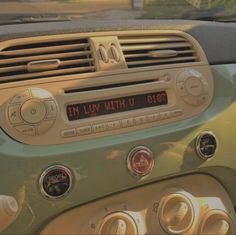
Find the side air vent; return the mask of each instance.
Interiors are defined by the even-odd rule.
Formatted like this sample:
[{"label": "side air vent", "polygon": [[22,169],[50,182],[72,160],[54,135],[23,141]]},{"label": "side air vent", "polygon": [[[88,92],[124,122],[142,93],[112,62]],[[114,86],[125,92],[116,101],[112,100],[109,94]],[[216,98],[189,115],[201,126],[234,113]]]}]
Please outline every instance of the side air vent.
[{"label": "side air vent", "polygon": [[90,49],[89,43],[87,38],[69,37],[62,36],[55,37],[57,36],[43,38],[43,37],[27,39],[22,39],[5,42],[1,48],[0,55],[0,83],[14,81],[26,80],[56,76],[79,74],[93,72],[95,71],[94,63]]},{"label": "side air vent", "polygon": [[143,36],[136,35],[134,36],[123,36],[119,37],[119,39],[128,67],[131,68],[151,66],[171,64],[187,63],[200,61],[195,48],[187,39],[181,36],[177,35],[147,35]]}]

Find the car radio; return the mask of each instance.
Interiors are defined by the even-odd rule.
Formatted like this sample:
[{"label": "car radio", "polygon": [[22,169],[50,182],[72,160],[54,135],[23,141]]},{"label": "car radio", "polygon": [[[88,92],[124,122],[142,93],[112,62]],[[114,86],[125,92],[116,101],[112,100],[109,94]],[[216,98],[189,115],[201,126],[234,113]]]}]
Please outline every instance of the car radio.
[{"label": "car radio", "polygon": [[6,114],[1,121],[1,125],[10,136],[19,141],[28,144],[40,145],[57,144],[82,140],[104,136],[124,133],[150,127],[157,126],[192,117],[197,115],[205,109],[210,103],[213,93],[213,89],[212,76],[207,66],[195,66],[197,67],[181,69],[177,68],[169,69],[168,73],[161,70],[158,71],[140,72],[139,75],[130,73],[126,77],[122,74],[76,80],[72,80],[51,82],[40,84],[35,84],[19,87],[13,87],[11,95],[5,89],[2,96],[5,100],[3,104],[3,111]]}]

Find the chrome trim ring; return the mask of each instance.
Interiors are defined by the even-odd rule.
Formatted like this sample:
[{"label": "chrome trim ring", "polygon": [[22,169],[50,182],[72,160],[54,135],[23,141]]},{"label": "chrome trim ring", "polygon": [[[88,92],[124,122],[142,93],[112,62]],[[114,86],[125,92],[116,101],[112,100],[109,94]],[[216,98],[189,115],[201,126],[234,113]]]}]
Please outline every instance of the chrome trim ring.
[{"label": "chrome trim ring", "polygon": [[[209,159],[215,156],[216,153],[218,148],[218,141],[215,135],[210,131],[203,131],[205,132],[201,132],[197,137],[195,143],[195,148],[197,153],[200,158],[205,159],[203,160]],[[211,154],[204,154],[201,149],[201,143],[202,139],[205,135],[209,135],[213,137],[215,141],[215,149],[213,153]]]},{"label": "chrome trim ring", "polygon": [[[72,172],[66,167],[62,165],[54,165],[49,167],[45,170],[44,170],[39,179],[39,188],[41,193],[45,198],[55,200],[63,198],[67,196],[71,190],[72,186],[72,182],[73,178]],[[48,174],[53,172],[54,171],[60,171],[65,174],[68,178],[69,182],[69,185],[65,192],[64,192],[60,195],[55,196],[51,195],[45,190],[44,185],[44,181]],[[56,178],[55,180],[57,180]]]},{"label": "chrome trim ring", "polygon": [[[148,148],[144,146],[140,146],[133,148],[129,153],[127,159],[127,167],[132,176],[138,177],[139,178],[148,175],[152,170],[155,164],[153,155],[152,151]],[[133,159],[138,152],[140,152],[140,154],[143,150],[143,153],[147,154],[145,158],[144,161],[145,159],[148,164],[147,167],[144,171],[140,171],[134,168],[133,164]],[[147,156],[149,159],[146,158]]]}]

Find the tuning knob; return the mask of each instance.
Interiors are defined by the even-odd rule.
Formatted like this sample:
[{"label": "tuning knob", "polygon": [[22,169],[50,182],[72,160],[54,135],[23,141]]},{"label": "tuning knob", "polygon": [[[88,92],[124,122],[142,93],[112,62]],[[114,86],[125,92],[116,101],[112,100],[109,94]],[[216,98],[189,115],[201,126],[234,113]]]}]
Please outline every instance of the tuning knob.
[{"label": "tuning knob", "polygon": [[208,95],[208,83],[206,79],[204,78],[202,74],[197,71],[192,69],[188,69],[178,75],[177,80],[177,89],[179,94],[183,99],[186,103],[195,106],[199,106],[203,104],[207,101]]},{"label": "tuning knob", "polygon": [[225,212],[218,210],[212,210],[207,213],[203,219],[202,224],[201,222],[200,230],[199,234],[206,235],[212,235],[210,234],[220,235],[235,234],[235,229],[231,219],[230,218]]},{"label": "tuning knob", "polygon": [[50,129],[53,125],[56,119],[58,107],[56,102],[52,95],[48,91],[38,88],[30,88],[13,97],[8,106],[8,119],[11,126],[22,134],[31,136],[40,135],[44,133]]},{"label": "tuning knob", "polygon": [[103,219],[99,227],[98,234],[103,235],[123,235],[130,234],[134,235],[138,234],[137,227],[133,218],[129,215],[123,212],[115,212],[109,215],[104,218]]},{"label": "tuning knob", "polygon": [[199,208],[198,204],[196,200],[192,195],[188,193],[183,191],[180,191],[166,196],[161,199],[160,206],[159,217],[160,223],[164,230],[169,234],[181,234],[186,233],[190,229],[199,210]]}]

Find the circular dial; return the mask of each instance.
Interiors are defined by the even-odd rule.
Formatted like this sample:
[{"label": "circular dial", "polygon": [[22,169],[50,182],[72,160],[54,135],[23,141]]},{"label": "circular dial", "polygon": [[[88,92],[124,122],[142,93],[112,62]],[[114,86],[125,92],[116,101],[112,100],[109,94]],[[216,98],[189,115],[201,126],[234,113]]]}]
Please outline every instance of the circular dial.
[{"label": "circular dial", "polygon": [[211,234],[222,235],[235,234],[235,230],[232,222],[230,218],[225,212],[218,210],[211,210],[213,211],[209,211],[205,216],[201,224],[199,234],[209,235]]},{"label": "circular dial", "polygon": [[196,148],[196,150],[199,156],[204,159],[208,159],[212,157],[216,154],[217,148],[217,141],[216,137],[212,132],[208,131],[201,133],[196,139],[196,144],[195,142]]},{"label": "circular dial", "polygon": [[44,102],[38,99],[31,99],[25,102],[24,102],[20,109],[20,112],[21,116],[25,122],[27,122],[31,124],[36,124],[44,120],[45,117],[47,112],[46,109]]},{"label": "circular dial", "polygon": [[58,199],[63,197],[67,195],[69,192],[72,186],[72,181],[73,177],[71,172],[67,167],[60,165],[55,165],[46,169],[41,175],[39,180],[39,184],[40,190],[43,196],[44,196],[51,199]]},{"label": "circular dial", "polygon": [[131,174],[137,177],[141,177],[149,174],[152,170],[154,166],[154,159],[152,151],[146,147],[142,146],[138,146],[131,150],[128,156],[127,161],[127,166]]},{"label": "circular dial", "polygon": [[130,234],[134,235],[138,234],[137,227],[135,223],[135,222],[131,216],[123,212],[114,212],[104,218],[103,219],[100,225],[98,230],[98,234],[103,235],[123,235]]},{"label": "circular dial", "polygon": [[53,125],[56,119],[57,115],[57,104],[53,97],[50,93],[45,90],[38,88],[30,88],[13,97],[11,101],[8,106],[8,119],[11,126],[22,134],[30,136],[40,135],[48,131]]},{"label": "circular dial", "polygon": [[199,106],[203,104],[207,101],[208,95],[208,85],[207,81],[202,75],[202,74],[194,70],[190,69],[188,70],[183,71],[185,72],[180,73],[178,77],[177,78],[177,89],[179,94],[183,99],[186,103],[191,104],[189,105]]},{"label": "circular dial", "polygon": [[196,208],[198,211],[198,205],[193,197],[193,196],[186,192],[177,192],[164,197],[161,201],[160,206],[159,217],[160,223],[163,228],[167,233],[172,234],[182,234],[188,231],[191,227],[194,221],[195,217],[195,212]]}]

